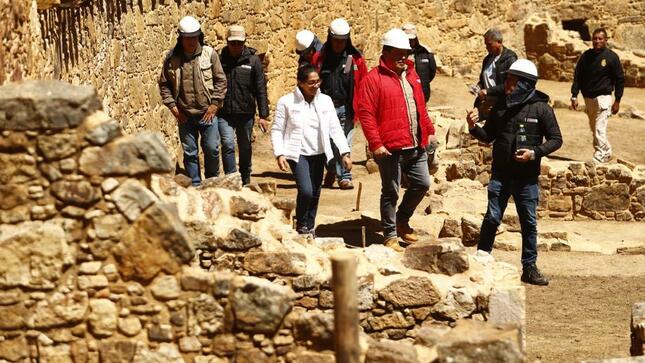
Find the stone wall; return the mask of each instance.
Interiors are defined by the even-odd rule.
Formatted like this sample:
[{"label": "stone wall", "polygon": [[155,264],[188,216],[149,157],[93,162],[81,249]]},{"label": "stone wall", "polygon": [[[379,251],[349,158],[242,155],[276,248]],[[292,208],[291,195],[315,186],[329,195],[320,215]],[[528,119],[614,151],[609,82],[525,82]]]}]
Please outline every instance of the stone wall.
[{"label": "stone wall", "polygon": [[[362,353],[366,362],[425,363],[437,358],[442,362],[483,352],[508,362],[523,362],[525,297],[516,267],[468,255],[459,239],[427,237],[401,254],[379,244],[360,250],[348,250],[340,238],[315,239],[298,236],[289,224],[294,201],[274,197],[275,184],[268,183],[242,188],[239,173],[205,181],[200,188],[183,187],[191,183],[184,175],[172,176],[173,164],[160,136],[150,131],[124,136],[119,123],[103,112],[95,90],[88,86],[71,86],[58,81],[27,81],[0,87],[0,315],[0,362],[200,363],[245,362],[333,362],[333,298],[329,257],[332,253],[352,253],[357,260]],[[361,222],[371,230],[379,221],[367,218]]]},{"label": "stone wall", "polygon": [[[4,78],[47,78],[62,79],[78,84],[90,84],[97,88],[107,111],[122,123],[127,134],[144,129],[162,132],[165,142],[175,154],[178,147],[174,120],[160,103],[156,83],[163,53],[175,43],[176,25],[181,16],[192,13],[202,21],[208,43],[222,47],[226,26],[235,23],[243,23],[249,34],[249,44],[266,56],[270,104],[294,86],[296,57],[293,51],[293,38],[296,31],[305,27],[314,30],[324,41],[327,26],[333,18],[344,16],[353,26],[353,41],[365,54],[370,66],[375,65],[380,51],[380,36],[388,29],[409,20],[418,24],[420,41],[434,50],[440,62],[440,71],[455,76],[472,76],[478,72],[485,52],[481,36],[489,26],[499,26],[504,33],[506,45],[525,55],[525,23],[534,14],[549,14],[560,28],[562,21],[584,18],[590,28],[604,24],[609,30],[616,42],[626,49],[645,49],[642,33],[645,8],[642,2],[631,0],[609,2],[513,1],[442,0],[402,1],[384,0],[368,2],[356,0],[341,2],[289,0],[202,1],[180,0],[175,1],[35,0],[31,9],[20,2],[3,1],[2,13],[2,26],[12,31],[5,33],[3,47],[13,56],[3,65]],[[559,70],[563,64],[569,67],[571,58],[550,67]]]}]

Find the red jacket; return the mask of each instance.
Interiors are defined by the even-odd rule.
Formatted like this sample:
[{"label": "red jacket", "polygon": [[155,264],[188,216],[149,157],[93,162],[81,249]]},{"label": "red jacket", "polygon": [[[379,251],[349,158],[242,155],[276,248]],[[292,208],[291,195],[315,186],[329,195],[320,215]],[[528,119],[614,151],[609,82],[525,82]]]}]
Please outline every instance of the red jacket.
[{"label": "red jacket", "polygon": [[[384,145],[390,151],[414,146],[413,136],[410,131],[410,125],[407,113],[407,107],[403,89],[401,85],[399,76],[386,66],[382,58],[379,65],[371,70],[362,82],[359,97],[360,101],[358,111],[358,116],[361,120],[363,132],[369,144],[369,148],[373,151]],[[422,86],[418,75],[414,69],[414,63],[408,60],[407,66],[406,80],[412,85],[421,133],[420,146],[426,146],[428,142],[428,135],[435,135],[435,129],[425,107],[425,101]]]},{"label": "red jacket", "polygon": [[[358,116],[358,112],[359,102],[358,103],[360,86],[362,81],[367,76],[367,67],[364,58],[360,52],[351,46],[350,56],[352,56],[353,76],[353,92],[352,107],[355,114],[354,122]],[[319,73],[325,58],[325,47],[321,52],[315,52],[312,56],[312,63]]]}]

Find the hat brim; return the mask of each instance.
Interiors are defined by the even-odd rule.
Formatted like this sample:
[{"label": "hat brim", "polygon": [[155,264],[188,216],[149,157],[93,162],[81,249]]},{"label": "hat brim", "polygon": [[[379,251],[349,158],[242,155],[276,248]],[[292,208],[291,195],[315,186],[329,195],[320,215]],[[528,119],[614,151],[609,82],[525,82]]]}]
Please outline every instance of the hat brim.
[{"label": "hat brim", "polygon": [[330,34],[330,35],[332,38],[341,39],[349,39],[350,37],[350,35],[349,34],[343,35]]},{"label": "hat brim", "polygon": [[408,37],[408,39],[415,39],[417,38],[417,34],[412,34],[406,33],[406,34]]},{"label": "hat brim", "polygon": [[179,35],[183,37],[195,37],[201,35],[201,30],[198,30],[198,31],[186,33],[182,32],[179,32]]},{"label": "hat brim", "polygon": [[245,37],[237,36],[231,36],[227,38],[227,41],[245,41],[246,39]]},{"label": "hat brim", "polygon": [[534,75],[520,71],[516,70],[506,70],[508,71],[500,72],[502,74],[506,74],[506,75],[510,74],[526,79],[533,81],[537,81],[538,77]]}]

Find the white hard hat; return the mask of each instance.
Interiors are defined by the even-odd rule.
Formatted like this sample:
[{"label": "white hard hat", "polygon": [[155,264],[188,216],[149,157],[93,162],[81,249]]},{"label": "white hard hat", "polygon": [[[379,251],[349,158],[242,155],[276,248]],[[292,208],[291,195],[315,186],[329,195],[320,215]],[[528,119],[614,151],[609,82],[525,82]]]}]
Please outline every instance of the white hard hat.
[{"label": "white hard hat", "polygon": [[345,39],[349,38],[350,26],[346,20],[342,18],[337,18],[331,22],[329,28],[329,32],[332,37],[336,38]]},{"label": "white hard hat", "polygon": [[308,30],[300,30],[296,35],[296,49],[299,53],[305,50],[310,47],[313,42],[315,37],[314,33]]},{"label": "white hard hat", "polygon": [[407,35],[409,39],[413,39],[417,38],[417,30],[416,26],[412,23],[408,23],[410,22],[403,24],[401,28]]},{"label": "white hard hat", "polygon": [[196,36],[201,34],[201,28],[200,24],[194,17],[190,16],[184,16],[180,21],[178,30],[180,35],[188,37]]},{"label": "white hard hat", "polygon": [[388,31],[384,34],[382,38],[382,42],[381,42],[383,46],[389,46],[394,48],[401,49],[409,50],[411,49],[408,36],[404,31],[398,28],[395,28]]},{"label": "white hard hat", "polygon": [[507,73],[512,74],[524,78],[535,81],[538,79],[538,74],[537,69],[534,63],[527,59],[519,59],[512,63]]}]

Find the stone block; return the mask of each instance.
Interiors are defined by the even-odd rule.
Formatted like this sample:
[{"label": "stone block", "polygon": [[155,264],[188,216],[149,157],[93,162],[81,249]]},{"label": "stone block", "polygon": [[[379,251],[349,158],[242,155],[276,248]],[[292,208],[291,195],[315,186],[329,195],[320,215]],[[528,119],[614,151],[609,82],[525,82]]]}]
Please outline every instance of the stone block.
[{"label": "stone block", "polygon": [[332,313],[312,312],[308,313],[303,313],[294,318],[293,317],[294,335],[295,339],[299,342],[311,342],[313,348],[317,350],[333,350],[334,346],[334,318]]},{"label": "stone block", "polygon": [[128,179],[117,188],[111,195],[113,201],[121,213],[131,222],[137,219],[141,213],[158,199],[154,193],[137,181],[133,179]]},{"label": "stone block", "polygon": [[89,303],[90,309],[90,313],[88,317],[89,328],[91,333],[98,338],[103,338],[111,336],[114,334],[117,328],[117,314],[118,314],[116,305],[111,301],[107,299],[91,299]]},{"label": "stone block", "polygon": [[88,181],[83,180],[77,181],[58,180],[52,184],[50,190],[55,197],[64,203],[82,207],[87,207],[93,204],[99,200],[101,196],[100,190],[91,185]]},{"label": "stone block", "polygon": [[244,251],[254,247],[260,246],[262,244],[262,240],[258,236],[251,233],[247,231],[237,228],[233,228],[229,233],[226,238],[221,238],[217,240],[217,244],[219,248],[226,250],[240,251]]},{"label": "stone block", "polygon": [[408,343],[404,343],[396,341],[383,340],[371,342],[365,356],[365,363],[418,363],[420,362],[414,346]]},{"label": "stone block", "polygon": [[599,211],[597,212],[620,211],[629,209],[630,203],[630,197],[628,185],[619,183],[620,184],[604,185],[600,185],[592,187],[590,192],[583,197],[582,206],[582,210],[588,212]]},{"label": "stone block", "polygon": [[393,304],[397,307],[407,307],[430,306],[435,304],[441,299],[441,295],[430,279],[424,277],[412,276],[413,277],[404,278],[393,281],[380,291],[379,294],[384,300]]},{"label": "stone block", "polygon": [[275,333],[281,324],[284,317],[291,309],[295,298],[295,294],[291,288],[275,284],[263,279],[252,277],[236,277],[232,282],[229,298],[234,318],[236,328],[249,333],[262,333],[271,334]]},{"label": "stone block", "polygon": [[496,327],[492,324],[474,320],[465,319],[459,321],[454,329],[443,336],[443,339],[437,345],[437,361],[442,363],[455,362],[496,362],[519,363],[525,362],[525,357],[522,350],[517,329],[512,327],[500,328]]},{"label": "stone block", "polygon": [[266,211],[266,206],[261,205],[252,200],[245,197],[236,195],[230,198],[230,210],[232,215],[238,218],[246,220],[257,221],[265,217]]},{"label": "stone block", "polygon": [[466,215],[461,220],[462,242],[464,246],[469,247],[477,245],[479,241],[480,230],[482,222],[482,218]]},{"label": "stone block", "polygon": [[306,269],[306,257],[303,253],[289,252],[249,252],[245,254],[243,262],[244,269],[254,274],[272,273],[282,275],[300,275],[305,273]]},{"label": "stone block", "polygon": [[442,228],[439,234],[439,238],[449,237],[453,237],[462,238],[462,234],[460,222],[456,219],[450,218],[445,218]]},{"label": "stone block", "polygon": [[210,178],[205,179],[199,187],[199,189],[221,188],[230,190],[235,191],[242,191],[242,186],[241,174],[238,172],[234,172],[236,173],[227,174],[223,176]]},{"label": "stone block", "polygon": [[150,289],[151,293],[157,300],[164,301],[176,299],[180,296],[181,290],[178,282],[175,276],[170,275],[166,275],[157,277],[152,283]]},{"label": "stone block", "polygon": [[444,239],[424,241],[420,241],[409,246],[405,250],[403,261],[404,265],[409,268],[421,270],[433,273],[441,273],[451,275],[467,271],[469,267],[469,261],[465,250],[459,239],[455,238]]}]

